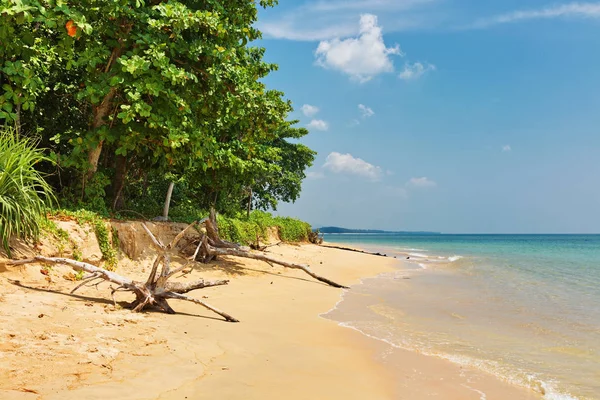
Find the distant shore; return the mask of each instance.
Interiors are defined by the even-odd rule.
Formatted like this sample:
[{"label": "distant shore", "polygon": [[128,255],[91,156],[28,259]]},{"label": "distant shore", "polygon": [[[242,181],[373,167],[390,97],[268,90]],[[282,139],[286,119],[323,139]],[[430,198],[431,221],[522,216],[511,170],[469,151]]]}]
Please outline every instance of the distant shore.
[{"label": "distant shore", "polygon": [[[3,296],[0,302],[0,399],[85,399],[106,398],[133,399],[307,399],[428,399],[436,393],[439,399],[481,399],[484,392],[488,399],[540,399],[538,395],[481,374],[473,381],[457,366],[446,361],[394,348],[320,316],[339,303],[342,291],[311,280],[301,273],[255,261],[230,258],[215,265],[198,266],[190,278],[231,278],[230,285],[196,291],[195,296],[207,296],[211,303],[241,319],[239,324],[226,323],[192,304],[173,303],[179,314],[169,315],[157,313],[133,314],[127,310],[113,307],[106,290],[85,289],[76,297],[62,295],[70,290],[74,284],[59,278],[69,270],[58,267],[51,271],[51,283],[33,266],[17,269],[0,267],[0,286]],[[281,245],[269,249],[271,255],[310,264],[315,271],[349,285],[359,284],[362,278],[397,270],[398,260],[312,245]],[[123,274],[143,276],[143,262],[125,262],[120,267]],[[21,287],[8,280],[19,280]]]}]

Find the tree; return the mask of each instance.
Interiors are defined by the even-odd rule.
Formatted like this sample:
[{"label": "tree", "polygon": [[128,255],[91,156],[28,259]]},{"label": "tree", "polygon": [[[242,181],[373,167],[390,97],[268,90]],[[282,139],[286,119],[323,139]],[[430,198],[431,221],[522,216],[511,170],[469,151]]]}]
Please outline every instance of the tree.
[{"label": "tree", "polygon": [[[249,46],[261,33],[252,26],[257,20],[257,6],[253,0],[211,1],[207,0],[153,1],[129,0],[114,1],[0,0],[0,13],[7,21],[0,29],[0,39],[7,42],[14,34],[15,38],[1,53],[0,79],[9,87],[0,99],[0,119],[22,124],[31,132],[41,133],[43,145],[53,148],[54,158],[62,171],[55,184],[79,188],[74,193],[89,202],[96,201],[118,209],[126,203],[127,183],[143,180],[145,186],[149,175],[185,183],[183,190],[205,207],[217,204],[222,211],[238,209],[250,199],[256,208],[275,208],[278,201],[293,201],[298,197],[305,168],[311,165],[315,153],[294,140],[306,135],[306,130],[296,128],[286,119],[292,108],[281,92],[268,89],[260,80],[278,67],[263,61],[264,49]],[[259,1],[261,7],[275,6],[276,0]],[[112,199],[105,202],[107,187]]]}]

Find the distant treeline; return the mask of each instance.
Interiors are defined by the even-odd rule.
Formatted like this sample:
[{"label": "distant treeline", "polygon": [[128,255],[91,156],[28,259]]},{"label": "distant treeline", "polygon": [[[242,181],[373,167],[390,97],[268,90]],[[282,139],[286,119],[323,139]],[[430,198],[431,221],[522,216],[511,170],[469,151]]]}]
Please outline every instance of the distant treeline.
[{"label": "distant treeline", "polygon": [[337,234],[393,234],[416,235],[437,235],[442,234],[438,232],[416,231],[392,231],[376,230],[354,229],[350,229],[338,227],[322,227],[318,229],[320,233]]}]

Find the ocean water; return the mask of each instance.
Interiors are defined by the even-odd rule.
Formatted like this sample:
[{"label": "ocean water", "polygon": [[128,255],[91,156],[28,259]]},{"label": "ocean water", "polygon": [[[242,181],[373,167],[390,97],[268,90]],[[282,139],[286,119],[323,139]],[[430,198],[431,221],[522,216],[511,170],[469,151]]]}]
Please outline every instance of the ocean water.
[{"label": "ocean water", "polygon": [[[523,386],[544,394],[545,399],[600,399],[600,235],[409,235],[375,234],[339,235],[325,235],[325,242],[346,244],[384,253],[405,261],[397,271],[366,280],[345,294],[345,300],[325,316],[350,327],[399,347],[447,359],[453,362],[488,372],[514,384]],[[345,303],[361,304],[362,312],[344,313]]]}]

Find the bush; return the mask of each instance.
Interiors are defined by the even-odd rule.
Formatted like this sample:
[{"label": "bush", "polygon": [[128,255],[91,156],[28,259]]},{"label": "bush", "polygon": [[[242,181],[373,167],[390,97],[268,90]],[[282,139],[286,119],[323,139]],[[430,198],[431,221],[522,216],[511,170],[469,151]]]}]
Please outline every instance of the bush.
[{"label": "bush", "polygon": [[220,235],[227,240],[247,245],[256,244],[257,240],[265,240],[267,233],[268,227],[277,227],[281,240],[288,242],[296,242],[307,241],[311,228],[310,224],[293,218],[285,217],[274,217],[269,213],[261,211],[253,211],[249,218],[245,216],[229,217],[218,215],[218,223]]},{"label": "bush", "polygon": [[42,175],[35,169],[35,165],[45,161],[52,162],[49,158],[45,157],[42,150],[36,148],[36,142],[27,138],[20,137],[14,129],[5,128],[0,130],[0,247],[5,250],[9,257],[11,256],[9,245],[10,237],[15,237],[27,240],[37,240],[40,232],[40,225],[44,218],[46,210],[55,200],[52,190]]}]

